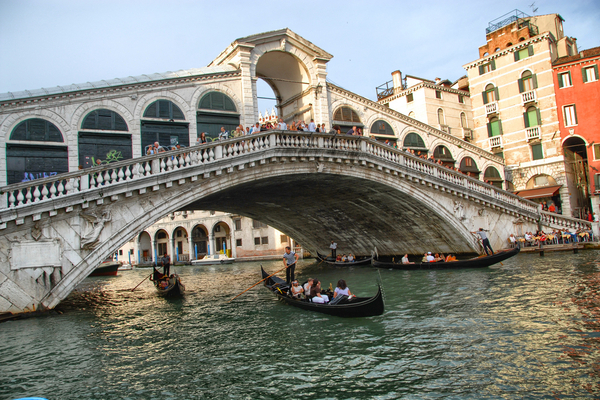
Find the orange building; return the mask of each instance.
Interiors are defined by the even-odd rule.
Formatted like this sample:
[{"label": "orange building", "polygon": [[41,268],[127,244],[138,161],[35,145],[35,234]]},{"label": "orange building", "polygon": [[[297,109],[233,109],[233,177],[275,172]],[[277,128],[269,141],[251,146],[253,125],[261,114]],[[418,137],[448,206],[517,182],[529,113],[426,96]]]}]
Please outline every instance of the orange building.
[{"label": "orange building", "polygon": [[600,126],[597,115],[600,108],[600,83],[599,78],[600,46],[571,55],[557,58],[553,63],[553,76],[555,87],[557,111],[562,144],[566,161],[572,164],[578,186],[591,197],[592,208],[594,213],[600,215]]}]

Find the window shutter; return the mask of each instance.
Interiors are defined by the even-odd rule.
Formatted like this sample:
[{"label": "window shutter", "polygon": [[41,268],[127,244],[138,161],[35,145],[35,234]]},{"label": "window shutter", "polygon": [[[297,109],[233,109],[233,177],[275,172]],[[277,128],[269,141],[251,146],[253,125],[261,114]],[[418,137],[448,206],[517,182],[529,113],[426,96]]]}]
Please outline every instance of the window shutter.
[{"label": "window shutter", "polygon": [[577,105],[573,104],[573,108],[574,120],[574,124],[577,124],[577,119],[576,106]]},{"label": "window shutter", "polygon": [[538,125],[542,125],[541,114],[540,109],[538,108],[536,108],[537,119]]},{"label": "window shutter", "polygon": [[528,48],[528,54],[529,56],[533,56],[534,54],[534,52],[533,45],[529,45]]},{"label": "window shutter", "polygon": [[487,125],[488,137],[492,137],[492,131],[491,122],[488,122]]},{"label": "window shutter", "polygon": [[538,88],[537,77],[537,75],[535,74],[533,74],[532,77],[533,88],[536,89]]},{"label": "window shutter", "polygon": [[596,80],[600,79],[599,78],[598,73],[598,65],[594,65],[595,79]]},{"label": "window shutter", "polygon": [[522,79],[518,79],[518,81],[519,93],[523,93],[524,91],[523,79],[521,78]]},{"label": "window shutter", "polygon": [[516,51],[512,54],[514,54],[514,59],[515,63],[517,61],[519,61],[519,53],[520,52]]},{"label": "window shutter", "polygon": [[483,65],[480,65],[479,68],[479,75],[483,75],[484,73],[484,69]]},{"label": "window shutter", "polygon": [[484,92],[482,92],[483,103],[486,104],[488,104],[487,94],[484,90]]},{"label": "window shutter", "polygon": [[568,74],[570,86],[574,85],[573,84],[571,73],[569,70],[567,73]]},{"label": "window shutter", "polygon": [[494,88],[495,96],[495,100],[498,101],[499,99],[499,92],[498,87],[496,87]]},{"label": "window shutter", "polygon": [[502,124],[500,119],[498,119],[498,130],[500,135],[504,135],[503,134]]},{"label": "window shutter", "polygon": [[491,70],[495,70],[496,69],[495,60],[491,60],[490,64],[491,66]]},{"label": "window shutter", "polygon": [[587,80],[587,76],[586,69],[588,68],[583,67],[582,69],[581,67],[581,72],[583,80],[583,83],[585,83],[589,80]]},{"label": "window shutter", "polygon": [[564,87],[563,74],[558,74],[558,82],[559,88],[563,88]]},{"label": "window shutter", "polygon": [[529,128],[529,123],[528,114],[526,110],[523,114],[524,124],[525,128]]}]

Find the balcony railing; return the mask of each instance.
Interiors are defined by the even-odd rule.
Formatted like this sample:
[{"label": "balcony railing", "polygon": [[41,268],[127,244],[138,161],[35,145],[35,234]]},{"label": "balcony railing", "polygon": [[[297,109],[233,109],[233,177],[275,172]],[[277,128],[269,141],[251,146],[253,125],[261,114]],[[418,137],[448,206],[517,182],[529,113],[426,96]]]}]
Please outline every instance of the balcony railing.
[{"label": "balcony railing", "polygon": [[493,114],[498,112],[498,107],[497,102],[492,102],[485,105],[486,107],[486,115]]},{"label": "balcony railing", "polygon": [[439,129],[445,132],[450,134],[450,127],[447,125],[440,124],[439,127],[440,127]]},{"label": "balcony railing", "polygon": [[531,90],[533,91],[530,91],[522,93],[522,100],[523,104],[526,104],[532,102],[536,102],[537,100],[536,94],[535,90]]},{"label": "balcony railing", "polygon": [[491,149],[496,148],[502,148],[503,146],[502,140],[502,136],[495,136],[489,138],[489,145]]},{"label": "balcony railing", "polygon": [[537,127],[527,128],[526,130],[527,141],[538,139],[542,138],[541,137],[541,131],[539,126],[535,126]]}]

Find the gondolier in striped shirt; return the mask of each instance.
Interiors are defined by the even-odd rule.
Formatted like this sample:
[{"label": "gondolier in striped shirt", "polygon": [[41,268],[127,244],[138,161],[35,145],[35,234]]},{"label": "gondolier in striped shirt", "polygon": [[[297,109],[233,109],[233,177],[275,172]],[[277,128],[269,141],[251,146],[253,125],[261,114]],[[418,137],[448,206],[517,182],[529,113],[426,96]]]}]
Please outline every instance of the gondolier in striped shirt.
[{"label": "gondolier in striped shirt", "polygon": [[283,262],[286,269],[286,281],[289,285],[295,278],[295,269],[296,265],[299,255],[291,250],[290,246],[285,247],[285,252],[283,256]]}]

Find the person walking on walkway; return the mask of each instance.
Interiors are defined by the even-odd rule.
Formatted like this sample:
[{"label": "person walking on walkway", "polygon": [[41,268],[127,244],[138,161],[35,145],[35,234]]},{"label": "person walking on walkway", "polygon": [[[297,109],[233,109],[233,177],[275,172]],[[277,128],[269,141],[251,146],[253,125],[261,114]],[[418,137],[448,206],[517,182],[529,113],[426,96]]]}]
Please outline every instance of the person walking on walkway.
[{"label": "person walking on walkway", "polygon": [[478,233],[482,240],[482,244],[486,255],[490,255],[488,253],[488,248],[492,255],[494,254],[494,253],[489,242],[489,240],[486,233],[483,229],[484,228],[479,228],[479,231],[473,232],[471,233]]}]

